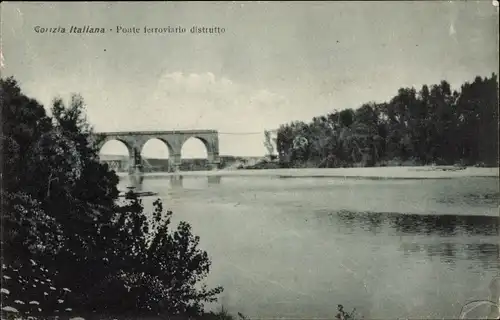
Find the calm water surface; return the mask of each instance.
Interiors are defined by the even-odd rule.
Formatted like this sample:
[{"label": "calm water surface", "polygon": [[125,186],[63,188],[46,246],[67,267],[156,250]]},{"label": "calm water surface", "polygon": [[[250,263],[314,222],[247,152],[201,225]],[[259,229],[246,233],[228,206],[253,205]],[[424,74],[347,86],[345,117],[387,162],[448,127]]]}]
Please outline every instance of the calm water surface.
[{"label": "calm water surface", "polygon": [[[403,180],[386,180],[323,178],[224,177],[185,177],[178,179],[163,177],[147,177],[141,182],[131,178],[122,178],[121,188],[131,184],[144,191],[158,192],[166,207],[174,211],[174,222],[185,220],[192,224],[194,234],[201,236],[200,246],[213,258],[212,271],[207,281],[210,286],[222,285],[225,289],[216,308],[221,304],[230,312],[257,318],[333,318],[338,304],[342,304],[350,311],[353,307],[366,318],[377,319],[412,318],[457,318],[463,304],[469,300],[489,298],[489,282],[499,274],[499,215],[498,211],[499,181],[494,178],[474,178]],[[156,197],[144,198],[143,203],[149,208]]]}]

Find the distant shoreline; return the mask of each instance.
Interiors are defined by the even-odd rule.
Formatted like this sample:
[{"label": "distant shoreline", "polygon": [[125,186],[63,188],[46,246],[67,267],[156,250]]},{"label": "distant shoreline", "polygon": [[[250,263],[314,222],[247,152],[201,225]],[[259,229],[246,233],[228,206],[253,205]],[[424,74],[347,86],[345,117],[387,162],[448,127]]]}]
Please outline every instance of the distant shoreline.
[{"label": "distant shoreline", "polygon": [[[163,172],[143,173],[144,177],[163,176],[190,176],[194,177],[213,176],[224,176],[233,177],[244,176],[290,178],[306,177],[359,178],[400,179],[439,179],[469,177],[499,177],[499,168],[481,168],[473,167],[459,168],[452,166],[424,166],[402,167],[373,167],[351,168],[317,168],[283,169],[250,169],[228,170],[198,171]],[[116,174],[121,177],[127,177],[128,173],[121,172]]]}]

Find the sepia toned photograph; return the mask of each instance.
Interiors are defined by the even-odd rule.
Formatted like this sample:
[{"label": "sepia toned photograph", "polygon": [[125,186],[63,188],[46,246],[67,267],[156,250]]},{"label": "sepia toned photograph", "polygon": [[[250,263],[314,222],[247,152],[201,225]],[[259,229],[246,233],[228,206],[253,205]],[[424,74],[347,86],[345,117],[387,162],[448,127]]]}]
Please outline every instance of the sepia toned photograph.
[{"label": "sepia toned photograph", "polygon": [[1,319],[120,320],[223,320],[500,319],[499,52],[499,1],[455,1],[341,1],[9,2],[0,3],[0,105]]}]

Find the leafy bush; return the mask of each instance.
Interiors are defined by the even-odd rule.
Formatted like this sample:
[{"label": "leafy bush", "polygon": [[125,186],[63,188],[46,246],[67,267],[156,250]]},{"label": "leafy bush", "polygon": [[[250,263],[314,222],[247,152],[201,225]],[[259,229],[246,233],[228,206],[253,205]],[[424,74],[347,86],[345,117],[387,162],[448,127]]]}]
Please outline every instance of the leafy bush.
[{"label": "leafy bush", "polygon": [[[160,200],[156,201],[153,219],[148,220],[140,200],[130,193],[126,204],[118,205],[117,175],[106,165],[100,163],[92,130],[85,118],[85,106],[82,98],[75,94],[67,107],[61,99],[55,99],[52,108],[52,117],[47,116],[43,106],[23,94],[14,78],[0,80],[2,116],[1,152],[5,155],[7,166],[1,166],[1,175],[6,177],[2,194],[3,250],[2,263],[6,265],[5,273],[9,278],[2,279],[2,289],[8,291],[10,307],[15,308],[22,314],[57,314],[60,296],[44,295],[53,291],[46,291],[40,282],[55,288],[68,288],[72,293],[64,300],[75,314],[86,314],[92,312],[103,314],[201,314],[204,302],[214,301],[223,288],[208,289],[200,284],[210,271],[210,261],[206,252],[198,249],[199,239],[192,234],[190,225],[183,222],[174,230],[170,225],[171,211],[164,212]],[[35,309],[26,308],[31,300],[38,302]],[[13,305],[17,299],[26,305]],[[34,270],[34,265],[43,267]]]},{"label": "leafy bush", "polygon": [[[8,253],[15,252],[17,257],[26,261],[30,260],[34,257],[45,254],[49,255],[57,253],[61,248],[62,233],[61,226],[51,217],[42,210],[40,202],[29,195],[21,192],[13,193],[2,191],[2,225],[3,229],[2,246],[5,253],[4,257],[9,258],[14,257]],[[8,262],[14,262],[15,260]]]},{"label": "leafy bush", "polygon": [[197,248],[200,239],[193,235],[189,224],[181,222],[175,230],[170,227],[172,212],[163,210],[162,202],[158,199],[154,203],[154,211],[149,221],[143,213],[142,203],[133,192],[128,192],[127,197],[127,203],[120,208],[121,213],[117,214],[115,224],[121,231],[117,238],[120,242],[115,244],[119,252],[130,250],[123,260],[123,253],[114,256],[117,260],[109,262],[117,265],[101,284],[93,289],[97,292],[109,292],[106,298],[107,309],[115,312],[149,314],[200,314],[203,310],[203,302],[210,302],[215,301],[215,296],[223,291],[220,287],[208,290],[204,285],[196,289],[197,283],[203,280],[208,274],[210,267],[210,262],[207,253]]}]

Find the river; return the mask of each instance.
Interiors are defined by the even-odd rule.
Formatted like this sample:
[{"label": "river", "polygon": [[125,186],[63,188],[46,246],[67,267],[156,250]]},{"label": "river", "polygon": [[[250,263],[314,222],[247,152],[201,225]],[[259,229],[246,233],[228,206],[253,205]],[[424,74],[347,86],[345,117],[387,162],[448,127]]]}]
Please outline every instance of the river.
[{"label": "river", "polygon": [[[120,189],[132,184],[140,190],[158,192],[158,196],[143,198],[146,208],[150,210],[152,201],[160,197],[167,208],[174,211],[173,222],[187,221],[193,226],[193,233],[201,237],[200,247],[208,252],[213,263],[207,282],[209,286],[222,285],[225,289],[214,308],[222,306],[232,314],[239,312],[251,318],[334,318],[338,304],[343,304],[348,312],[356,307],[357,314],[372,319],[416,318],[420,319],[457,318],[463,305],[469,300],[489,298],[489,284],[499,273],[499,185],[498,178],[484,177],[462,177],[450,179],[375,179],[323,177],[282,178],[271,176],[185,176],[181,179],[165,176],[146,176],[141,182],[127,177],[121,177]],[[478,311],[484,313],[489,311],[489,307]]]}]

